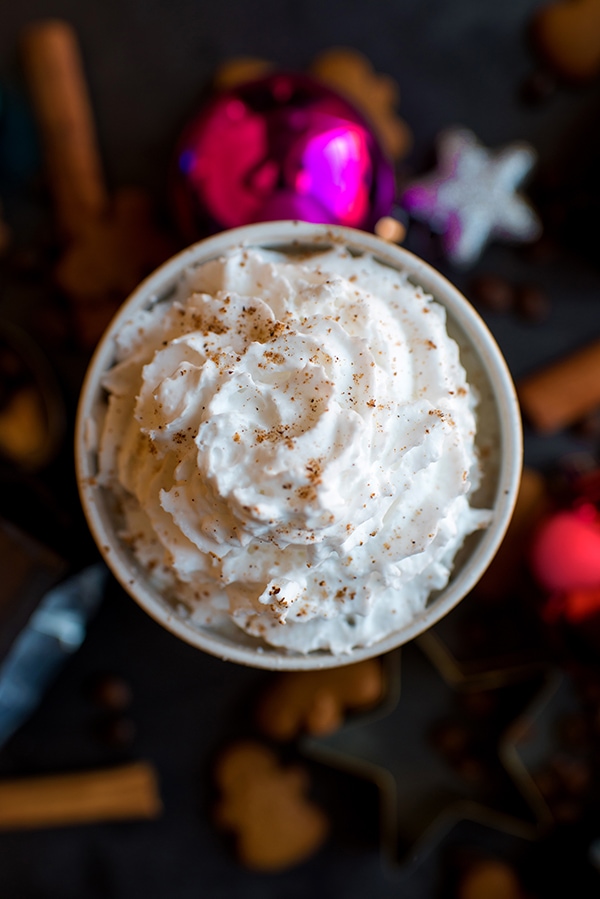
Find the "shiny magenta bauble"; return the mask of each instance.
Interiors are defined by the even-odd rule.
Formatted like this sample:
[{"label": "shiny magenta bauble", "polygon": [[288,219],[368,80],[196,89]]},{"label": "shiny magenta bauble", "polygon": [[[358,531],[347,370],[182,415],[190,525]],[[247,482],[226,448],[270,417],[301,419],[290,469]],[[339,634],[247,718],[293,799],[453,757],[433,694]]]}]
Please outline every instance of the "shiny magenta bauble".
[{"label": "shiny magenta bauble", "polygon": [[178,223],[187,239],[194,239],[214,231],[266,220],[293,219],[372,230],[379,217],[390,214],[395,194],[393,166],[383,152],[371,126],[346,100],[308,76],[279,72],[217,94],[187,127],[177,148],[172,196]]}]

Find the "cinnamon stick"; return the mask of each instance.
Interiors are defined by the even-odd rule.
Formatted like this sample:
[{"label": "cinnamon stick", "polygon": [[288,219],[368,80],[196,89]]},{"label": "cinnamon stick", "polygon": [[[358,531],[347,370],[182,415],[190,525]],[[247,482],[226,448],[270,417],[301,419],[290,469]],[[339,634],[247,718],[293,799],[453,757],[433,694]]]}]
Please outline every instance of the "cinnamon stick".
[{"label": "cinnamon stick", "polygon": [[45,157],[60,226],[66,238],[76,237],[89,220],[96,218],[106,212],[109,200],[104,179],[93,114],[78,43],[74,30],[67,22],[59,20],[45,20],[28,25],[21,39],[25,70],[38,123],[42,134]]},{"label": "cinnamon stick", "polygon": [[56,283],[69,299],[74,327],[79,342],[87,349],[94,346],[120,304],[142,279],[174,252],[171,242],[155,225],[149,198],[139,189],[123,188],[111,196],[105,184],[92,109],[76,34],[68,22],[50,19],[31,24],[25,28],[22,40],[23,62],[42,139],[48,175],[64,248],[54,272]]},{"label": "cinnamon stick", "polygon": [[156,771],[150,763],[140,761],[104,770],[47,775],[0,781],[0,830],[37,828],[80,824],[111,820],[157,818],[163,809],[158,790]]},{"label": "cinnamon stick", "polygon": [[523,413],[534,427],[541,432],[550,433],[572,425],[600,405],[600,339],[522,379],[517,385],[517,389]]}]

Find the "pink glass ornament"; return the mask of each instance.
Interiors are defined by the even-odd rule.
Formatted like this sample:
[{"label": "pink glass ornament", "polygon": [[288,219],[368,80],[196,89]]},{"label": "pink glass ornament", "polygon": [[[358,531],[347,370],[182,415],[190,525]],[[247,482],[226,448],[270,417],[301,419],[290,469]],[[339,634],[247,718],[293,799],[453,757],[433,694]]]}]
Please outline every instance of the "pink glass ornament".
[{"label": "pink glass ornament", "polygon": [[575,509],[558,512],[551,516],[541,525],[533,539],[530,556],[533,573],[542,586],[551,591],[565,591],[596,590],[600,589],[600,524],[597,511],[592,504],[584,504]]},{"label": "pink glass ornament", "polygon": [[373,230],[378,219],[391,212],[395,191],[393,166],[384,154],[370,125],[347,101],[312,78],[299,74],[276,73],[215,95],[185,130],[177,148],[172,194],[176,217],[184,236],[192,240],[214,231],[266,220],[293,219]]}]

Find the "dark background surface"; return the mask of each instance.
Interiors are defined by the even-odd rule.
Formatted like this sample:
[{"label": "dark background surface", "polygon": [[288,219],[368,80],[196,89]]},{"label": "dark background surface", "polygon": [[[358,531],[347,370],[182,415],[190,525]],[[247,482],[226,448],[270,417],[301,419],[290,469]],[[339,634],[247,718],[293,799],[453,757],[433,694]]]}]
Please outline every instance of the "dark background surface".
[{"label": "dark background surface", "polygon": [[[381,862],[377,827],[378,795],[357,779],[312,763],[315,793],[333,819],[332,836],[318,856],[289,872],[271,876],[250,874],[235,862],[230,845],[211,825],[211,766],[219,748],[235,735],[249,733],[252,699],[271,675],[211,659],[163,631],[111,582],[82,650],[65,667],[35,715],[0,752],[0,774],[5,776],[80,769],[148,757],[158,768],[166,812],[158,822],[108,825],[0,835],[0,896],[4,899],[151,899],[199,897],[295,897],[300,895],[432,899],[444,896],[449,850],[431,845],[419,863],[386,873]],[[45,3],[40,0],[2,1],[0,12],[0,84],[25,94],[18,49],[20,30],[37,17],[66,17],[79,33],[109,187],[137,184],[149,190],[169,225],[165,177],[176,138],[205,95],[216,66],[234,55],[258,56],[300,71],[322,50],[339,44],[362,50],[377,70],[394,76],[401,88],[400,112],[414,134],[414,148],[401,165],[401,176],[424,171],[431,166],[434,137],[444,127],[455,124],[470,127],[487,147],[528,139],[540,155],[536,185],[542,213],[549,202],[540,185],[555,171],[562,186],[598,184],[600,82],[576,88],[562,86],[542,104],[522,101],[521,86],[537,65],[527,41],[527,24],[539,0],[407,0],[259,2],[176,0],[94,0]],[[600,334],[599,224],[592,216],[583,229],[563,214],[567,226],[546,254],[493,245],[470,272],[453,272],[421,230],[411,230],[406,244],[443,270],[468,296],[470,280],[479,272],[499,274],[512,281],[540,285],[550,300],[550,314],[542,324],[526,323],[513,314],[483,313],[505,354],[514,378]],[[3,472],[1,512],[57,549],[75,567],[97,558],[76,501],[68,433],[60,457],[34,481],[25,483],[12,471]],[[43,272],[23,274],[6,262],[1,267],[0,316],[17,321],[44,343],[60,380],[71,424],[87,354],[49,337],[43,326],[47,286]],[[585,857],[594,830],[581,821],[526,849],[532,895],[597,895]],[[99,713],[86,697],[86,684],[102,670],[123,674],[132,685],[135,738],[126,747],[111,747],[97,737]],[[0,194],[18,248],[39,247],[52,231],[52,214],[40,180]],[[595,444],[571,433],[544,439],[525,428],[526,463],[547,470],[567,453],[596,451]],[[462,825],[453,831],[456,844],[465,847],[489,844],[508,859],[523,851],[482,826]],[[571,875],[581,886],[569,888]]]}]

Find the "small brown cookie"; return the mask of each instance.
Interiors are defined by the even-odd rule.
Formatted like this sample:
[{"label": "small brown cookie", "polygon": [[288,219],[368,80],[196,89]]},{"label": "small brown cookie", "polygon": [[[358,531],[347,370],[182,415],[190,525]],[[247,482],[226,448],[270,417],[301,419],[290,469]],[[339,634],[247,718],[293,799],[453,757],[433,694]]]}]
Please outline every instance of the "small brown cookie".
[{"label": "small brown cookie", "polygon": [[235,834],[239,860],[249,868],[262,871],[276,871],[291,867],[304,861],[320,848],[328,834],[330,824],[323,812],[305,797],[309,785],[307,773],[300,767],[283,767],[273,752],[262,744],[248,740],[233,744],[224,751],[217,764],[215,776],[222,795],[214,813],[217,825]]},{"label": "small brown cookie", "polygon": [[600,74],[600,0],[557,0],[539,9],[532,21],[532,36],[537,49],[554,72],[570,81],[586,81]]},{"label": "small brown cookie", "polygon": [[145,276],[172,255],[174,248],[170,240],[157,230],[153,222],[150,199],[144,192],[136,188],[121,188],[115,195],[106,215],[91,219],[82,227],[77,237],[69,243],[56,268],[56,282],[71,300],[71,310],[77,337],[85,348],[93,348],[120,304]]},{"label": "small brown cookie", "polygon": [[481,861],[470,867],[459,886],[457,893],[458,899],[523,899],[523,893],[515,871],[507,863],[497,860],[490,859]]},{"label": "small brown cookie", "polygon": [[262,731],[274,740],[291,740],[304,731],[314,735],[323,735],[331,733],[339,727],[347,710],[357,710],[374,706],[383,697],[384,683],[382,664],[378,659],[371,659],[351,665],[319,671],[285,673],[276,678],[271,688],[266,692],[258,706],[257,715],[258,724]]},{"label": "small brown cookie", "polygon": [[312,75],[347,98],[370,120],[384,149],[392,159],[398,160],[407,154],[412,144],[412,135],[406,123],[398,116],[399,88],[394,79],[387,75],[376,73],[366,56],[354,49],[341,47],[327,50],[321,53],[312,63],[309,70]]},{"label": "small brown cookie", "polygon": [[228,90],[246,82],[265,76],[273,69],[273,64],[265,59],[251,57],[234,57],[221,64],[217,69],[213,78],[213,86],[218,90]]}]

